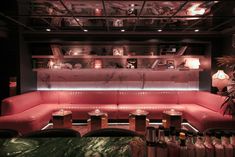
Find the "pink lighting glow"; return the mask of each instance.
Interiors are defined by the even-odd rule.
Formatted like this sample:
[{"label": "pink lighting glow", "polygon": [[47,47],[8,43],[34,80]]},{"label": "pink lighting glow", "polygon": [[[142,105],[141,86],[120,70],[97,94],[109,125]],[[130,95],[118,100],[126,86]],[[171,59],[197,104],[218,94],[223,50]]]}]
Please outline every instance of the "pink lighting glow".
[{"label": "pink lighting glow", "polygon": [[206,9],[207,8],[200,8],[201,3],[200,5],[200,3],[195,3],[195,4],[191,6],[188,10],[187,15],[195,16],[196,15],[203,15],[205,13]]},{"label": "pink lighting glow", "polygon": [[52,69],[54,64],[55,64],[51,59],[48,63],[48,68],[51,69]]},{"label": "pink lighting glow", "polygon": [[223,70],[219,70],[214,74],[212,76],[212,85],[213,87],[217,87],[220,93],[221,91],[222,93],[223,88],[227,86],[229,82],[229,77],[226,73],[225,74]]},{"label": "pink lighting glow", "polygon": [[98,59],[96,59],[94,64],[94,68],[97,69],[101,69],[102,67],[102,61]]},{"label": "pink lighting glow", "polygon": [[185,64],[185,66],[189,68],[190,69],[199,69],[200,65],[200,63],[199,58],[187,58]]},{"label": "pink lighting glow", "polygon": [[95,11],[95,16],[101,16],[102,14],[102,10],[98,8],[96,8]]}]

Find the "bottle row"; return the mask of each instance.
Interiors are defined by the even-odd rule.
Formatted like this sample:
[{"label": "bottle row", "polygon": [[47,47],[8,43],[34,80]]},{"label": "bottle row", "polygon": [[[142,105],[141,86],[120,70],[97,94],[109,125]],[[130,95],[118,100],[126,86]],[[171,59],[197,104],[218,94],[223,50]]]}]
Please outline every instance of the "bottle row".
[{"label": "bottle row", "polygon": [[209,131],[204,134],[200,133],[200,132],[196,134],[185,130],[176,131],[174,128],[166,129],[161,125],[157,128],[150,126],[146,128],[146,139],[147,153],[147,157],[235,157],[235,134],[230,132],[225,132],[217,131],[213,132]]}]

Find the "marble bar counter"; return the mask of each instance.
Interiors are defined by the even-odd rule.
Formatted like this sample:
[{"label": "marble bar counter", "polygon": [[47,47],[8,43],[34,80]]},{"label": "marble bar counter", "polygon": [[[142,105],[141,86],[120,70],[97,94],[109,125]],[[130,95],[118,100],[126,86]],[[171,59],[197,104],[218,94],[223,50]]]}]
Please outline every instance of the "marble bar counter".
[{"label": "marble bar counter", "polygon": [[37,69],[37,90],[66,90],[70,89],[79,90],[109,89],[116,90],[130,89],[141,90],[141,89],[152,90],[158,89],[159,90],[173,90],[185,89],[190,90],[199,90],[199,75],[201,71],[200,69],[190,70],[169,69],[163,70],[141,69],[82,69],[78,70],[58,69]]},{"label": "marble bar counter", "polygon": [[48,157],[106,157],[145,157],[145,146],[144,142],[141,138],[137,137],[83,137],[81,138],[18,138],[4,139],[0,139],[0,157]]}]

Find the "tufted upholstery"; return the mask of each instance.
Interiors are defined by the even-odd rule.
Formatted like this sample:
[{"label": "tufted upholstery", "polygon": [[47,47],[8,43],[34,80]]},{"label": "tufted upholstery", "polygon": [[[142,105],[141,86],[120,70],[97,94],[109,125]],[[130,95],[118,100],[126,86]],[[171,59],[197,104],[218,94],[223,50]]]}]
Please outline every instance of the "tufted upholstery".
[{"label": "tufted upholstery", "polygon": [[225,98],[208,92],[198,91],[36,91],[7,98],[2,101],[2,116],[0,118],[0,128],[13,129],[17,130],[23,134],[32,131],[41,129],[44,126],[51,120],[52,113],[60,109],[67,109],[72,111],[73,119],[85,120],[89,118],[87,113],[97,108],[108,113],[109,119],[127,119],[130,112],[136,109],[143,109],[149,112],[149,119],[161,119],[163,110],[172,109],[172,108],[183,112],[183,118],[187,119],[190,123],[201,131],[211,128],[220,128],[235,129],[235,125],[233,125],[235,121],[231,116],[222,116],[220,106],[224,99]]}]

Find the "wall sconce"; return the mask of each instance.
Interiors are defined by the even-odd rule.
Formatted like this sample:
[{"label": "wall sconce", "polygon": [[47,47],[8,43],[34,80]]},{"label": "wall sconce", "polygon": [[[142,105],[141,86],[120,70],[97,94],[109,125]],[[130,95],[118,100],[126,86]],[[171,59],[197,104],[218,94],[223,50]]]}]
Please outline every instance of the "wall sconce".
[{"label": "wall sconce", "polygon": [[214,74],[212,76],[212,85],[213,87],[217,87],[219,91],[216,93],[221,94],[222,94],[222,92],[223,88],[227,86],[229,82],[229,77],[226,73],[225,74],[223,70],[219,70]]},{"label": "wall sconce", "polygon": [[185,62],[185,67],[188,67],[190,69],[199,69],[200,63],[199,58],[187,58]]}]

